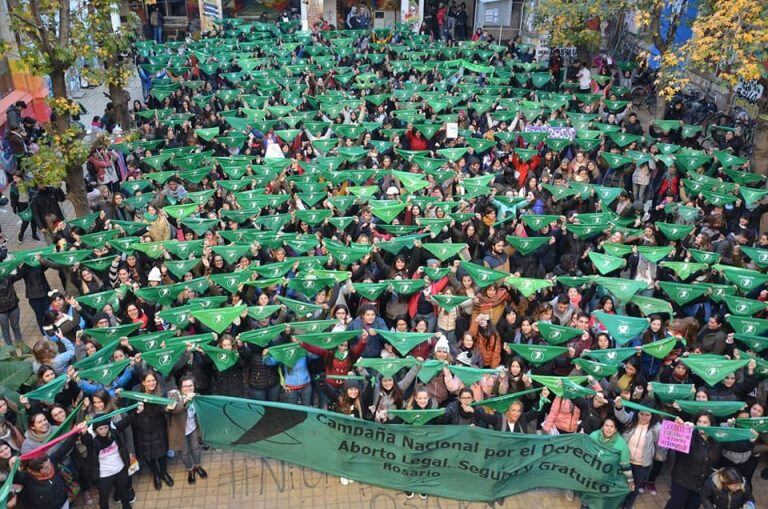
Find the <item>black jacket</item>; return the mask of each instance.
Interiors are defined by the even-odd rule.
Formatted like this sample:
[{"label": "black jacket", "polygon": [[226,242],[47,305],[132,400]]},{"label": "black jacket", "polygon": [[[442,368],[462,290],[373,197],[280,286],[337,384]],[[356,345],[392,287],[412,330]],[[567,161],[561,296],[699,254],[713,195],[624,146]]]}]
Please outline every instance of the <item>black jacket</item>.
[{"label": "black jacket", "polygon": [[247,362],[246,371],[246,380],[247,386],[253,389],[261,390],[268,389],[276,385],[279,381],[278,368],[274,366],[268,366],[263,363],[263,348],[247,343],[241,354]]},{"label": "black jacket", "polygon": [[45,273],[47,268],[41,264],[39,267],[31,267],[25,264],[20,267],[15,275],[10,276],[10,280],[13,282],[23,279],[25,284],[27,299],[33,299],[47,297],[50,289]]},{"label": "black jacket", "polygon": [[109,440],[101,437],[95,437],[88,432],[82,435],[81,440],[88,450],[87,459],[87,467],[90,478],[95,480],[100,478],[100,464],[99,455],[100,451],[115,442],[117,446],[120,457],[126,468],[129,464],[130,460],[128,452],[123,441],[123,434],[120,432],[124,430],[131,424],[134,413],[126,414],[124,418],[114,424],[115,429],[110,430]]},{"label": "black jacket", "polygon": [[22,505],[27,509],[59,509],[66,503],[68,494],[66,483],[61,473],[61,463],[69,453],[75,443],[76,437],[72,436],[51,451],[49,457],[56,471],[50,480],[41,481],[25,471],[18,471],[14,477],[14,484],[19,484],[24,487],[19,495]]},{"label": "black jacket", "polygon": [[717,473],[713,473],[706,482],[702,488],[701,492],[702,504],[705,509],[740,509],[748,502],[754,502],[754,498],[748,483],[742,481],[743,489],[736,492],[731,492],[728,488],[721,485]]},{"label": "black jacket", "polygon": [[18,307],[19,300],[14,287],[14,281],[10,278],[2,278],[0,281],[0,313],[7,313]]},{"label": "black jacket", "polygon": [[41,189],[35,194],[34,198],[30,195],[33,219],[38,227],[42,229],[47,227],[45,220],[45,216],[50,213],[56,215],[60,220],[64,220],[64,215],[59,203],[65,200],[64,192],[60,188],[46,187]]},{"label": "black jacket", "polygon": [[689,454],[677,452],[674,466],[671,473],[672,482],[693,491],[698,492],[704,483],[711,474],[719,452],[718,444],[710,440],[705,440],[698,431],[694,431],[692,437]]}]

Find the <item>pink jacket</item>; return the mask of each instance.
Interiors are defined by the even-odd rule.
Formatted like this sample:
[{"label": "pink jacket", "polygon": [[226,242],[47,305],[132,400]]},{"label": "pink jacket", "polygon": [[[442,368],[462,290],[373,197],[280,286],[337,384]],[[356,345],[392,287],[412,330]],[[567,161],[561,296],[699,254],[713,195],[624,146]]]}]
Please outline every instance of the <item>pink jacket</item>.
[{"label": "pink jacket", "polygon": [[580,420],[580,410],[574,405],[572,401],[556,397],[553,402],[545,420],[542,425],[542,429],[548,434],[555,426],[559,431],[573,433],[578,431],[578,423]]}]

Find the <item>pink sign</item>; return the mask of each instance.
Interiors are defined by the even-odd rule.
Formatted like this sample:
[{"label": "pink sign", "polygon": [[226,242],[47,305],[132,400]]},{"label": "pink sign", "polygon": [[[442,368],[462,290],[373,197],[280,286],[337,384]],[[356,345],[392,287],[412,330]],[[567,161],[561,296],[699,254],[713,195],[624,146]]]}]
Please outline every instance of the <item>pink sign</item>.
[{"label": "pink sign", "polygon": [[669,419],[662,422],[658,446],[665,448],[685,453],[689,452],[693,431],[693,427],[682,424],[677,424]]}]

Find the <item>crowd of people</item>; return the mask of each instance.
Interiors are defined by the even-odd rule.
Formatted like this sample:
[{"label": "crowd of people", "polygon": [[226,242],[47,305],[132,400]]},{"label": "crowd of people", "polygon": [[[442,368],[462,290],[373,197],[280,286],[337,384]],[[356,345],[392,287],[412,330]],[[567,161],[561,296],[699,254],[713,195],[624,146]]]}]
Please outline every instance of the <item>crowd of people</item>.
[{"label": "crowd of people", "polygon": [[[754,507],[751,485],[768,442],[766,362],[768,237],[759,223],[768,206],[765,178],[738,154],[726,125],[722,135],[683,122],[682,103],[671,106],[665,120],[642,122],[619,82],[629,64],[593,73],[585,63],[575,81],[555,82],[548,63],[519,59],[514,47],[478,41],[459,44],[408,31],[323,31],[284,34],[274,25],[232,20],[196,42],[137,43],[140,71],[150,78],[146,100],[132,103],[136,130],[96,144],[87,165],[92,215],[65,220],[59,206],[61,189],[36,190],[32,232],[43,232],[49,246],[7,253],[0,266],[0,322],[5,343],[22,342],[15,282],[22,279],[43,338],[32,341],[36,382],[18,397],[0,398],[0,476],[13,476],[11,503],[30,509],[61,509],[82,492],[106,509],[113,497],[128,509],[133,498],[132,476],[148,472],[157,491],[174,485],[167,458],[180,457],[191,485],[208,476],[201,464],[203,441],[193,405],[195,394],[214,394],[314,406],[383,424],[410,422],[408,411],[439,410],[425,425],[475,425],[503,433],[584,434],[619,453],[629,492],[626,509],[641,495],[665,497],[669,509]],[[695,427],[687,454],[658,445],[662,418]],[[484,400],[526,391],[503,408],[483,407]],[[658,493],[655,482],[665,471],[671,475],[671,492]],[[25,190],[23,173],[15,173],[15,184]]]}]

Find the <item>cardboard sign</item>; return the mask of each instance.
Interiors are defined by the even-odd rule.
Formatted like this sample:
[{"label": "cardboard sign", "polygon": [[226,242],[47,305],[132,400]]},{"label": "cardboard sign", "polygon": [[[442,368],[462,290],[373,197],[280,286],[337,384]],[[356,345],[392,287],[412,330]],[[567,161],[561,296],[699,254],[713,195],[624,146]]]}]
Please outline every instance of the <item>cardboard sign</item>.
[{"label": "cardboard sign", "polygon": [[458,137],[458,123],[447,123],[446,126],[446,138],[449,139],[454,139]]},{"label": "cardboard sign", "polygon": [[678,424],[669,420],[663,420],[658,445],[661,447],[685,453],[689,452],[694,427]]}]

